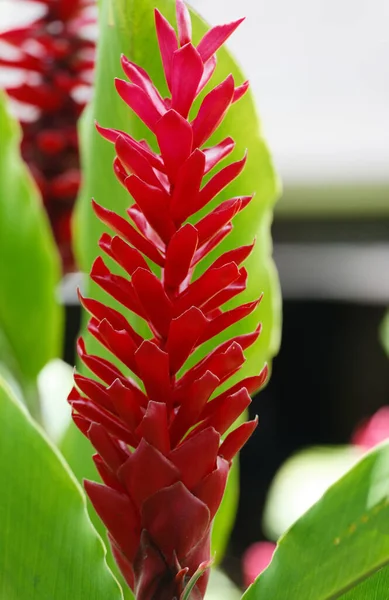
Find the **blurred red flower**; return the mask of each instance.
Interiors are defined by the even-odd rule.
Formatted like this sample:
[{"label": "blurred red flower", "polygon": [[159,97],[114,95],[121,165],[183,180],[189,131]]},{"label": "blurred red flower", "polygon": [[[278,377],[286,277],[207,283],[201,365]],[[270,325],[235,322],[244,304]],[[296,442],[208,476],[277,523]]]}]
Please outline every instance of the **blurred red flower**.
[{"label": "blurred red flower", "polygon": [[27,25],[6,30],[0,33],[1,48],[0,55],[0,67],[19,72],[18,83],[6,85],[6,91],[16,101],[23,130],[21,150],[42,193],[43,199],[62,258],[64,273],[75,269],[71,246],[70,219],[80,183],[79,157],[76,124],[86,101],[86,93],[89,89],[94,61],[94,41],[85,36],[86,28],[95,23],[95,17],[88,9],[94,5],[94,0],[29,0],[33,3],[44,7],[44,13]]}]

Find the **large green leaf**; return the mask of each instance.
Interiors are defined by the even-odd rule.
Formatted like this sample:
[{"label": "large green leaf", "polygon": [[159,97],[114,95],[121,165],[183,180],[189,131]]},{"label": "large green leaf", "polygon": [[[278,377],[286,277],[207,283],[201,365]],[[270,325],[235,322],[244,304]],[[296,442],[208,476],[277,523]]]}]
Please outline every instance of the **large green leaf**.
[{"label": "large green leaf", "polygon": [[[147,70],[163,94],[167,94],[155,33],[153,8],[157,6],[171,22],[175,22],[175,4],[173,0],[101,0],[98,56],[94,98],[82,121],[81,138],[84,184],[76,210],[75,235],[78,257],[83,269],[88,271],[98,252],[98,239],[104,229],[92,213],[91,204],[92,196],[103,205],[123,214],[132,201],[128,194],[117,182],[112,169],[114,154],[112,146],[98,135],[93,124],[96,119],[103,126],[124,129],[137,139],[146,139],[155,148],[155,141],[149,131],[121,100],[115,91],[113,80],[115,76],[123,77],[120,66],[120,53],[124,54]],[[256,236],[257,240],[254,252],[247,262],[249,273],[249,286],[239,299],[239,303],[257,298],[264,291],[264,298],[258,310],[251,316],[228,331],[228,337],[253,330],[261,320],[264,330],[258,342],[247,353],[248,360],[240,376],[258,373],[265,361],[270,359],[278,349],[280,328],[280,302],[278,280],[271,257],[271,245],[270,228],[272,216],[272,207],[278,192],[278,184],[267,148],[262,136],[252,96],[248,94],[242,101],[232,107],[229,114],[211,142],[219,141],[229,135],[237,141],[233,159],[241,158],[248,147],[248,162],[243,175],[218,197],[217,203],[228,197],[255,192],[256,196],[249,208],[236,218],[234,230],[217,252],[251,242]],[[215,522],[213,544],[217,559],[221,558],[231,529],[236,508],[238,491],[238,474],[236,466],[230,477],[225,499]],[[245,80],[242,72],[228,52],[223,48],[218,54],[218,67],[211,85],[215,85],[232,72],[238,84]],[[207,27],[198,15],[192,13],[194,40],[199,41]],[[89,281],[87,292],[97,298],[114,306],[113,301]],[[135,315],[127,315],[140,333],[149,336],[149,331]],[[102,350],[90,336],[86,335],[88,347],[101,355]],[[200,351],[206,352],[227,337],[224,333]],[[72,455],[82,462],[81,452],[75,447]],[[206,268],[215,257],[213,253],[202,266]]]},{"label": "large green leaf", "polygon": [[333,600],[342,596],[350,600],[374,599],[384,600],[388,597],[389,567],[379,570],[389,564],[389,443],[385,443],[370,453],[324,494],[323,498],[312,507],[281,539],[270,566],[245,593],[244,600]]},{"label": "large green leaf", "polygon": [[2,426],[0,445],[0,598],[6,600],[119,600],[122,596],[119,588],[107,567],[104,558],[105,551],[102,543],[93,529],[86,513],[85,499],[81,489],[60,455],[40,431],[26,412],[12,396],[10,389],[0,380],[0,419]]},{"label": "large green leaf", "polygon": [[19,153],[20,131],[18,124],[8,113],[4,95],[0,93],[0,274],[0,362],[4,362],[14,375],[23,385],[27,396],[38,373],[48,360],[60,353],[62,342],[62,310],[55,297],[55,290],[60,278],[60,264],[57,251],[38,191]]}]

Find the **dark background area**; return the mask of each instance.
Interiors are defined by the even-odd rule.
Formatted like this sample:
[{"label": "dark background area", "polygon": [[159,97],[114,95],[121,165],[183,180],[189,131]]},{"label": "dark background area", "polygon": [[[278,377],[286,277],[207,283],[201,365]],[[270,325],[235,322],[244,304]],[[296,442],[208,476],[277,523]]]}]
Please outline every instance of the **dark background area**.
[{"label": "dark background area", "polygon": [[[351,297],[342,297],[342,290],[337,290],[338,300],[329,292],[328,297],[306,298],[302,290],[301,297],[290,298],[285,288],[283,294],[283,320],[281,349],[273,364],[272,376],[266,388],[254,398],[250,410],[251,416],[259,414],[259,427],[241,452],[241,487],[238,513],[225,560],[225,567],[236,581],[240,582],[241,554],[251,544],[264,538],[261,523],[267,491],[277,470],[288,457],[299,449],[314,445],[347,444],[354,429],[361,421],[389,402],[389,361],[380,343],[379,329],[389,303],[380,299],[362,300]],[[276,258],[278,244],[307,244],[307,252],[318,244],[332,246],[337,243],[359,248],[359,244],[384,245],[389,242],[389,220],[374,218],[354,220],[340,219],[316,219],[277,220],[273,226]],[[283,266],[279,264],[280,281],[283,286]],[[389,277],[389,268],[381,273],[383,279]],[[362,271],[356,276],[363,279],[367,274]]]}]

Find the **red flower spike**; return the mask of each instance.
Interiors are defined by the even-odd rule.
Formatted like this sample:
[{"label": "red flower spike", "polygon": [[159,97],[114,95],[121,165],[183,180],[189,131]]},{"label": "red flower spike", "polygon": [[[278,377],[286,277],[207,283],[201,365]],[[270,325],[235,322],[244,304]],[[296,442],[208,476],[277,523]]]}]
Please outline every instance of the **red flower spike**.
[{"label": "red flower spike", "polygon": [[197,48],[204,62],[206,62],[220,47],[244,20],[244,17],[238,20],[229,24],[214,27],[206,33],[200,42]]},{"label": "red flower spike", "polygon": [[123,70],[126,75],[133,83],[141,88],[149,97],[152,101],[157,111],[163,114],[165,107],[163,100],[146,71],[130,61],[122,54],[121,61]]},{"label": "red flower spike", "polygon": [[189,12],[183,0],[177,0],[176,5],[176,11],[178,34],[180,46],[190,43],[192,38],[192,33],[191,20]]},{"label": "red flower spike", "polygon": [[120,79],[116,79],[115,82],[116,90],[124,101],[153,132],[156,124],[161,116],[161,112],[157,110],[153,102],[143,89],[136,85],[132,84]]},{"label": "red flower spike", "polygon": [[172,108],[178,111],[182,116],[186,118],[194,100],[204,72],[203,62],[199,54],[192,44],[188,43],[174,53],[172,64]]},{"label": "red flower spike", "polygon": [[[194,100],[213,73],[216,62],[214,53],[240,22],[211,29],[196,48],[193,44],[189,13],[182,0],[176,0],[178,34],[157,10],[155,14],[158,42],[171,97],[164,100],[145,71],[122,56],[122,67],[130,83],[117,79],[116,86],[123,99],[154,132],[160,154],[153,152],[145,141],[136,141],[125,132],[96,126],[101,135],[115,146],[114,172],[129,193],[129,207],[125,217],[92,202],[97,217],[114,232],[101,235],[100,248],[123,269],[123,275],[113,274],[100,257],[95,261],[90,276],[108,294],[145,321],[151,333],[145,339],[136,332],[118,308],[112,309],[95,300],[79,298],[90,315],[89,329],[93,335],[129,369],[124,374],[108,360],[88,355],[82,339],[78,346],[79,355],[98,380],[75,375],[76,386],[69,396],[75,422],[97,451],[94,460],[105,485],[86,483],[86,490],[108,530],[114,556],[137,600],[203,599],[207,583],[210,560],[210,533],[213,519],[223,497],[231,461],[256,427],[256,419],[226,433],[250,403],[250,395],[266,382],[267,367],[257,376],[247,377],[220,394],[218,387],[238,372],[245,360],[244,351],[257,340],[261,329],[231,337],[193,365],[194,353],[203,343],[245,319],[260,304],[257,298],[226,310],[223,305],[246,289],[247,271],[241,265],[249,256],[254,244],[236,248],[218,256],[208,268],[202,268],[201,262],[231,232],[233,218],[250,202],[252,195],[225,200],[191,225],[186,220],[214,200],[244,169],[246,158],[229,164],[205,181],[205,176],[234,150],[234,141],[229,136],[214,146],[202,147],[218,126],[232,102],[238,101],[247,89],[247,82],[235,87],[232,75],[206,95],[193,121],[188,120]],[[141,389],[129,375],[130,371],[141,380]],[[186,369],[186,361],[192,357],[192,366]]]},{"label": "red flower spike", "polygon": [[[20,84],[6,87],[8,94],[17,101],[25,105],[21,118],[23,136],[21,147],[23,157],[28,164],[42,194],[43,200],[61,256],[64,272],[74,271],[75,267],[71,246],[71,230],[69,222],[80,184],[79,157],[76,124],[86,101],[77,93],[80,88],[89,89],[94,60],[94,43],[85,36],[86,27],[94,23],[94,17],[86,12],[94,4],[89,0],[40,0],[44,13],[25,27],[0,32],[1,51],[0,67],[3,71],[16,69],[21,75]],[[14,0],[15,11],[19,2]],[[23,11],[24,6],[21,2],[19,10]],[[28,120],[24,115],[29,114]]]}]

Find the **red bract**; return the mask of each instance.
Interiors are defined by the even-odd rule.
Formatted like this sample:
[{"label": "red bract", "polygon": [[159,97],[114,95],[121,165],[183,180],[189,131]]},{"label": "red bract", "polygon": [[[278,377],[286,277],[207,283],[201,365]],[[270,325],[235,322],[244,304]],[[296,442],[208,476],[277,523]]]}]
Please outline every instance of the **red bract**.
[{"label": "red bract", "polygon": [[29,110],[19,111],[23,129],[22,153],[31,170],[42,193],[43,199],[63,261],[64,272],[74,268],[70,236],[70,217],[80,184],[79,157],[76,124],[85,103],[85,90],[90,87],[91,72],[94,56],[94,43],[83,35],[85,28],[95,20],[87,14],[87,7],[93,4],[93,0],[42,0],[37,2],[46,8],[44,15],[27,26],[8,30],[0,34],[0,40],[11,47],[9,52],[4,48],[0,57],[0,67],[10,69],[17,69],[21,75],[20,84],[7,86],[7,93],[18,102],[27,106]]},{"label": "red bract", "polygon": [[[240,22],[212,28],[196,46],[192,45],[190,16],[182,0],[177,1],[178,39],[171,25],[156,11],[156,27],[166,79],[172,96],[164,100],[144,70],[122,57],[122,68],[130,81],[116,80],[116,88],[121,97],[155,134],[161,153],[156,153],[143,141],[138,142],[125,132],[97,127],[103,136],[116,145],[115,174],[134,199],[126,219],[94,202],[95,215],[114,232],[100,237],[100,248],[123,269],[123,275],[113,274],[100,256],[91,269],[91,279],[122,305],[148,323],[151,339],[143,339],[120,312],[95,300],[79,297],[91,317],[88,328],[92,335],[142,381],[142,387],[107,360],[88,353],[82,338],[78,345],[79,357],[98,380],[75,375],[75,386],[70,395],[74,421],[96,448],[95,462],[104,484],[85,482],[86,491],[107,529],[115,558],[138,600],[169,600],[181,598],[190,578],[202,573],[190,597],[203,598],[207,582],[212,521],[222,499],[232,459],[256,428],[256,419],[226,433],[251,402],[249,394],[260,388],[267,376],[267,368],[220,393],[219,386],[236,374],[244,363],[244,350],[256,341],[261,329],[227,340],[188,369],[185,362],[202,344],[253,312],[259,301],[246,303],[226,311],[221,307],[246,288],[247,272],[241,265],[251,252],[252,246],[239,247],[223,254],[198,277],[195,268],[232,229],[231,220],[250,203],[250,195],[224,201],[202,218],[195,216],[243,170],[245,157],[212,175],[212,169],[234,149],[231,137],[212,147],[202,147],[224,118],[229,106],[245,92],[247,85],[236,87],[232,75],[206,95],[194,119],[187,119],[191,106],[211,76],[215,66],[215,53]],[[160,268],[161,277],[156,276],[151,267]],[[204,185],[203,180],[208,171],[212,177]]]}]

